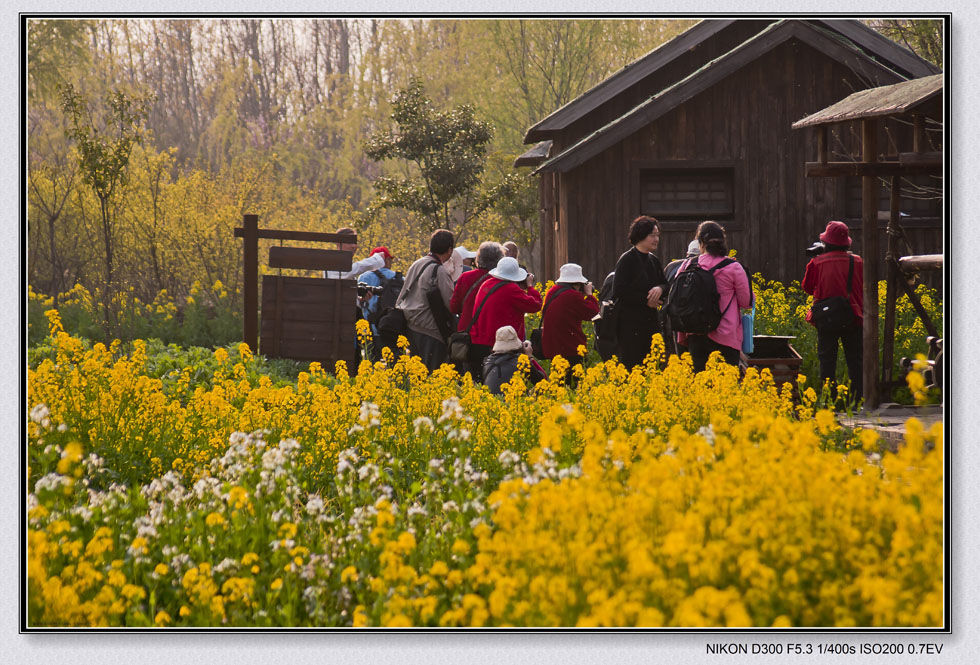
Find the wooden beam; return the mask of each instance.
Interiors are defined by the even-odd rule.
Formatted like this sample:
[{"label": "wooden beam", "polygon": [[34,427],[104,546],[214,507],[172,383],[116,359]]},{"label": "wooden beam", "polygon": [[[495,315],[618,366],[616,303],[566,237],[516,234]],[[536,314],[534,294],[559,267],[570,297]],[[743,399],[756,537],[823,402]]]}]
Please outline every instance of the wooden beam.
[{"label": "wooden beam", "polygon": [[933,270],[942,269],[944,264],[944,258],[942,254],[932,254],[930,255],[919,255],[902,257],[898,259],[898,265],[903,272],[907,272],[927,270]]},{"label": "wooden beam", "polygon": [[[878,293],[877,289],[879,273],[878,258],[878,223],[879,181],[877,175],[864,175],[862,179],[862,235],[864,312],[863,321],[863,380],[864,404],[866,410],[874,409],[880,404],[878,378]],[[877,118],[867,118],[862,121],[862,157],[865,164],[873,165],[877,160],[878,149],[877,135],[878,123]]]},{"label": "wooden beam", "polygon": [[[935,173],[937,166],[931,162],[904,164],[900,162],[878,162],[874,163],[858,162],[830,162],[823,164],[816,162],[807,162],[805,166],[805,177],[820,177],[863,176],[886,177],[908,175],[923,173]],[[937,167],[941,168],[941,161]]]},{"label": "wooden beam", "polygon": [[[256,237],[260,239],[269,239],[303,241],[323,242],[334,243],[357,243],[357,234],[342,234],[298,231],[265,229],[257,229]],[[234,229],[234,237],[244,237],[245,231],[241,226]]]},{"label": "wooden beam", "polygon": [[243,220],[242,237],[244,238],[243,261],[243,342],[247,344],[252,353],[257,353],[258,327],[258,240],[257,215],[251,214],[245,214]]},{"label": "wooden beam", "polygon": [[939,151],[933,151],[929,152],[910,152],[900,153],[899,158],[899,163],[903,166],[912,166],[922,168],[930,168],[936,170],[941,170],[943,166],[943,153]]}]

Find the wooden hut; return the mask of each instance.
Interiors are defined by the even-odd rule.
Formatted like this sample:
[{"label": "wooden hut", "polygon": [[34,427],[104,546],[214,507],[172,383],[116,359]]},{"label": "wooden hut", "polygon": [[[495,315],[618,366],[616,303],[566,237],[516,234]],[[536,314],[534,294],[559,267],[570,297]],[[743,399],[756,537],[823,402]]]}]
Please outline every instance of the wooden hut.
[{"label": "wooden hut", "polygon": [[[804,252],[831,218],[861,227],[861,178],[807,178],[802,164],[815,152],[814,137],[791,130],[792,123],[834,103],[856,91],[936,74],[941,70],[856,20],[751,20],[705,20],[633,63],[529,128],[524,140],[536,145],[518,159],[517,165],[532,166],[540,177],[541,223],[544,277],[554,277],[563,262],[578,262],[597,284],[629,246],[626,238],[629,222],[639,214],[655,215],[664,225],[659,254],[664,262],[683,255],[699,221],[712,218],[727,227],[730,245],[750,271],[784,281],[801,279],[807,258]],[[920,236],[922,252],[941,251],[941,201],[910,199],[903,225]],[[861,159],[861,135],[852,136],[845,124],[830,136],[836,159]],[[882,226],[887,222],[889,196],[885,191],[881,200]],[[879,143],[885,157],[891,143],[886,139]]]}]

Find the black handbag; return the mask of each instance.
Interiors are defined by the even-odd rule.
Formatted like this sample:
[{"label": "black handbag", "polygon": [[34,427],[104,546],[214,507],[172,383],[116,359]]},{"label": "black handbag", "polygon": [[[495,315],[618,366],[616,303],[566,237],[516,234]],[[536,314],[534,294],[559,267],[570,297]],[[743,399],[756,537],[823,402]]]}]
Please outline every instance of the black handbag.
[{"label": "black handbag", "polygon": [[843,331],[854,322],[854,313],[849,298],[851,291],[854,268],[854,258],[851,254],[847,283],[847,294],[843,296],[834,296],[814,302],[811,308],[811,321],[818,331],[834,333]]},{"label": "black handbag", "polygon": [[475,310],[469,324],[465,330],[452,333],[449,337],[448,344],[448,349],[450,361],[454,363],[466,363],[468,360],[469,352],[472,342],[470,335],[470,330],[475,323],[483,307],[491,295],[500,288],[510,282],[503,281],[494,286],[490,290],[483,300]]},{"label": "black handbag", "polygon": [[531,343],[532,353],[538,359],[544,360],[543,341],[543,324],[546,311],[552,302],[562,293],[571,289],[572,287],[566,286],[562,286],[555,291],[550,300],[546,302],[542,311],[541,321],[539,325],[531,334],[529,339]]}]

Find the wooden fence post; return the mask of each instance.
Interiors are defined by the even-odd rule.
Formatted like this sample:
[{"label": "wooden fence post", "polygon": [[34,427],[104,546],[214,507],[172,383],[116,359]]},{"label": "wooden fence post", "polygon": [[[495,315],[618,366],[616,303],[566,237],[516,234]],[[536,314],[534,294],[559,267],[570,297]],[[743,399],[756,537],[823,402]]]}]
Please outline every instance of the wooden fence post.
[{"label": "wooden fence post", "polygon": [[254,354],[258,353],[258,332],[257,328],[258,316],[258,240],[257,215],[245,213],[243,221],[244,252],[243,263],[243,294],[244,298],[243,309],[243,340],[249,347],[250,351]]}]

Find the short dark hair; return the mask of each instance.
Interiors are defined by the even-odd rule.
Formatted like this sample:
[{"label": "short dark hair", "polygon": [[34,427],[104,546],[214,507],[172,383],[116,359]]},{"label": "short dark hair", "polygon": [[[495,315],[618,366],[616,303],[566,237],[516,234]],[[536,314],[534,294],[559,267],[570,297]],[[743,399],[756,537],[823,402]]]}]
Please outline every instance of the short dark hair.
[{"label": "short dark hair", "polygon": [[827,243],[824,244],[825,251],[844,251],[846,252],[850,250],[850,246],[844,245],[838,245]]},{"label": "short dark hair", "polygon": [[631,223],[629,231],[629,240],[630,244],[635,245],[642,240],[651,234],[655,229],[660,230],[660,224],[655,218],[643,215],[638,217]]},{"label": "short dark hair", "polygon": [[699,225],[696,233],[696,237],[698,241],[705,249],[708,254],[715,256],[723,256],[728,254],[728,250],[726,242],[726,235],[723,227],[715,221],[704,221]]},{"label": "short dark hair", "polygon": [[451,251],[455,245],[454,235],[451,231],[444,229],[437,229],[430,237],[429,251],[434,254],[440,255]]}]

